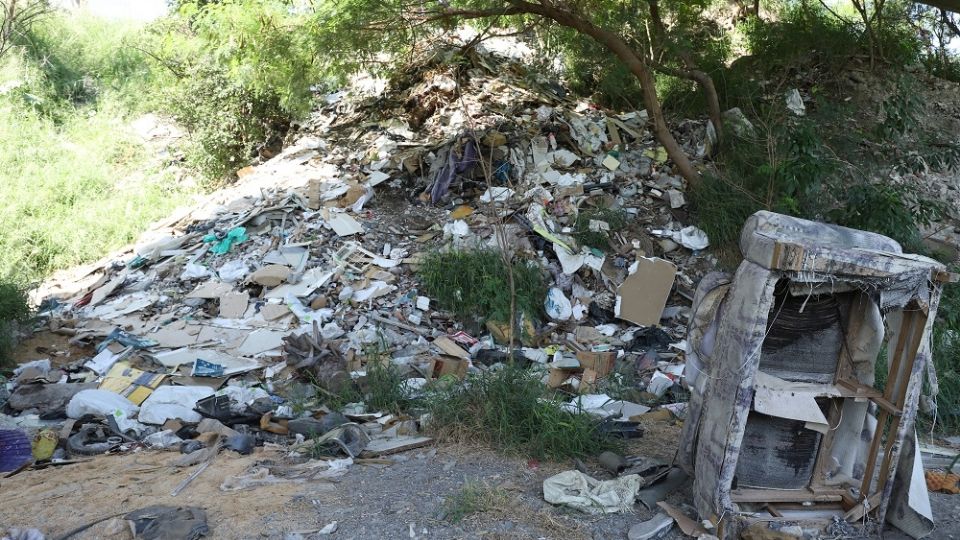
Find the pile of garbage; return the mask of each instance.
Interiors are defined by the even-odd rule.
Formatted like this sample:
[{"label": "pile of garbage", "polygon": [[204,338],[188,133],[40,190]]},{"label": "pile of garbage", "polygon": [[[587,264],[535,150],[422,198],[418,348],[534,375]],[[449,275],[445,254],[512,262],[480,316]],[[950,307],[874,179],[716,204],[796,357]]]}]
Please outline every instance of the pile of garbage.
[{"label": "pile of garbage", "polygon": [[[262,163],[240,170],[238,182],[157,224],[135,247],[44,285],[42,314],[48,329],[96,352],[82,359],[41,358],[21,366],[4,386],[0,472],[55,458],[152,448],[176,448],[188,454],[224,447],[243,453],[260,444],[309,444],[344,458],[382,455],[428,444],[420,418],[370,408],[363,400],[332,409],[323,404],[349,387],[362,388],[371,367],[387,362],[406,377],[405,390],[415,393],[434,378],[462,378],[518,358],[542,374],[544,385],[570,393],[569,410],[619,421],[625,434],[651,403],[666,403],[674,415],[683,416],[683,340],[695,281],[714,266],[707,236],[687,221],[685,185],[646,126],[645,111],[617,113],[568,97],[559,85],[530,76],[509,59],[477,48],[466,65],[444,63],[442,54],[408,72],[404,81],[359,80],[347,91],[329,95],[285,150]],[[458,320],[421,287],[417,272],[429,252],[494,248],[537,265],[549,283],[541,316],[520,321]],[[705,127],[702,122],[686,121],[677,131],[691,156],[704,154]]]}]

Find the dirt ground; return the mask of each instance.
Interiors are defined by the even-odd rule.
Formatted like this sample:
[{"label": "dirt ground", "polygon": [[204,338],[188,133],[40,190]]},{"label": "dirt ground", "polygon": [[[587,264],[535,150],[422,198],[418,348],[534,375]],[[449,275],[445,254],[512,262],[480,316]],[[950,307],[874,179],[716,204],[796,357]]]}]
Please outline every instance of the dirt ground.
[{"label": "dirt ground", "polygon": [[[290,482],[230,492],[220,490],[223,481],[261,463],[283,462],[284,452],[275,448],[259,448],[249,457],[225,451],[176,497],[170,494],[196,467],[175,468],[170,465],[180,456],[177,452],[149,451],[95,457],[83,463],[22,473],[0,481],[0,526],[38,527],[52,539],[89,523],[155,504],[201,506],[207,513],[211,539],[277,539],[326,538],[317,532],[332,522],[338,522],[333,538],[353,539],[435,538],[440,539],[625,539],[631,526],[654,515],[638,503],[632,513],[592,516],[548,504],[542,500],[542,480],[556,473],[573,467],[571,463],[542,463],[518,457],[508,457],[485,448],[438,444],[389,457],[390,464],[355,465],[341,478],[300,483]],[[497,507],[454,522],[445,515],[448,500],[469,483],[490,487],[501,495]],[[668,460],[672,459],[680,427],[658,424],[629,446],[630,453]],[[930,539],[960,538],[960,497],[930,494],[939,526]],[[107,520],[70,538],[91,540],[126,538],[110,534],[112,522]],[[666,499],[679,508],[690,502],[690,483]],[[677,540],[684,537],[675,527],[665,539]],[[884,539],[907,539],[896,531],[888,531]]]}]

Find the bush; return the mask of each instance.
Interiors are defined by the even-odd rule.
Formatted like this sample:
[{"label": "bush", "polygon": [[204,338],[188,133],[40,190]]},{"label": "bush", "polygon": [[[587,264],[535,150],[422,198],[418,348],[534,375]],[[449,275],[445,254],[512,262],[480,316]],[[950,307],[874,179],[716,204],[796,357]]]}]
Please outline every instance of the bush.
[{"label": "bush", "polygon": [[[501,253],[495,250],[479,249],[466,251],[433,252],[423,261],[418,272],[422,284],[426,292],[434,297],[441,308],[451,311],[458,316],[501,321],[510,321],[511,309],[510,282],[508,272]],[[513,270],[516,299],[516,315],[537,318],[542,314],[547,287],[544,277],[539,266],[529,261],[513,261]]]},{"label": "bush", "polygon": [[239,0],[231,2],[181,2],[176,14],[154,26],[141,45],[150,52],[155,68],[166,73],[161,108],[169,113],[188,130],[191,139],[187,159],[210,180],[217,181],[249,163],[260,148],[278,144],[292,122],[307,116],[314,102],[313,87],[323,80],[320,58],[327,52],[318,48],[310,12],[292,8],[289,3],[281,0]]},{"label": "bush", "polygon": [[11,354],[16,344],[16,334],[18,323],[26,322],[33,315],[30,307],[26,288],[16,283],[9,281],[0,281],[0,368],[13,366]]},{"label": "bush", "polygon": [[531,456],[557,459],[595,455],[614,446],[613,442],[599,430],[597,422],[589,415],[572,413],[561,408],[561,402],[544,397],[545,386],[535,372],[511,365],[500,370],[474,375],[445,388],[435,389],[427,398],[427,407],[431,414],[429,429],[441,437],[479,441],[504,450]]},{"label": "bush", "polygon": [[205,176],[208,182],[214,185],[248,163],[255,157],[259,148],[279,140],[289,127],[291,117],[280,108],[278,95],[257,94],[230,77],[224,70],[204,65],[189,66],[186,76],[164,92],[163,107],[190,133],[190,140],[185,150],[188,162]]}]

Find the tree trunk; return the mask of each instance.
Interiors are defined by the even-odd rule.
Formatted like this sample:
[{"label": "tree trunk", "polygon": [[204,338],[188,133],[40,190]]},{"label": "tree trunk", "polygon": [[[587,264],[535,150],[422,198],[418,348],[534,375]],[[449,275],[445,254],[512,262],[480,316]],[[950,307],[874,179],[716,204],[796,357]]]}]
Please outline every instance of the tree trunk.
[{"label": "tree trunk", "polygon": [[[677,53],[687,69],[680,70],[652,64],[653,68],[665,74],[694,81],[698,84],[704,96],[707,105],[709,117],[714,126],[718,141],[723,139],[723,130],[722,113],[716,88],[711,76],[699,69],[689,51],[682,49]],[[659,11],[658,0],[647,0],[655,37],[658,42],[655,47],[658,52],[662,50],[663,44],[666,39],[666,30]]]},{"label": "tree trunk", "polygon": [[527,2],[523,0],[509,0],[511,5],[525,12],[545,17],[590,37],[605,47],[623,62],[640,83],[644,103],[653,127],[654,134],[676,166],[681,176],[693,187],[701,183],[701,176],[670,131],[665,120],[656,91],[654,79],[644,60],[620,37],[614,33],[599,27],[584,18],[567,11],[558,9],[552,6]]}]

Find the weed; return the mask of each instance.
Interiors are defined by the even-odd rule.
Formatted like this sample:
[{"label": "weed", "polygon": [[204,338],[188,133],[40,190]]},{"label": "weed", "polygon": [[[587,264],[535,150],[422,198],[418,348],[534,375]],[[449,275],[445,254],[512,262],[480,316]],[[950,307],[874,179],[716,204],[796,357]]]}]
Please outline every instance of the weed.
[{"label": "weed", "polygon": [[536,373],[514,366],[509,366],[499,370],[469,376],[464,380],[442,388],[435,388],[427,395],[426,405],[431,414],[430,428],[437,436],[455,438],[463,437],[482,442],[503,450],[522,453],[530,456],[560,459],[576,456],[594,455],[616,445],[599,430],[597,423],[589,415],[573,413],[562,408],[560,402],[544,396],[544,385]]},{"label": "weed", "polygon": [[501,489],[497,489],[476,481],[466,481],[458,491],[446,498],[443,504],[443,519],[456,523],[473,514],[487,512],[504,506],[508,495]]},{"label": "weed", "polygon": [[621,209],[599,208],[592,208],[580,212],[575,222],[573,235],[580,244],[606,251],[609,247],[609,241],[612,234],[623,229],[627,224],[627,214]]},{"label": "weed", "polygon": [[[506,321],[510,319],[511,296],[508,273],[504,268],[503,258],[498,251],[487,249],[434,252],[426,257],[419,271],[421,282],[426,292],[436,298],[439,306],[459,316]],[[540,267],[533,262],[517,260],[513,264],[513,269],[518,319],[522,315],[535,318],[541,316],[546,290],[546,282]]]},{"label": "weed", "polygon": [[406,390],[405,379],[398,368],[388,363],[368,363],[366,381],[366,403],[371,410],[382,411],[392,413],[399,413],[407,410],[416,402]]},{"label": "weed", "polygon": [[27,321],[31,317],[32,311],[29,304],[27,290],[19,284],[7,281],[8,282],[0,282],[0,367],[8,367],[12,365],[11,352],[16,343],[16,333],[18,324]]}]

